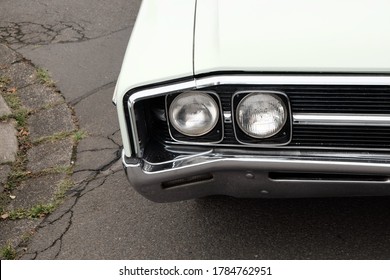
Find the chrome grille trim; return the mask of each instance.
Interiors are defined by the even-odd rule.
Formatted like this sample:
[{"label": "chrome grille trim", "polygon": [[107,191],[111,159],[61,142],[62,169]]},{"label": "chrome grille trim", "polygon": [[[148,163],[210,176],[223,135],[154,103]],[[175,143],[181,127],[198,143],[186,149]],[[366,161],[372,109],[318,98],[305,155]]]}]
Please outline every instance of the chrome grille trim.
[{"label": "chrome grille trim", "polygon": [[293,116],[293,123],[300,125],[318,125],[351,126],[381,126],[390,127],[390,115],[386,115],[358,114],[316,114],[294,113]]},{"label": "chrome grille trim", "polygon": [[319,85],[372,85],[390,85],[390,76],[388,75],[369,76],[363,75],[352,76],[344,75],[323,75],[319,76],[315,75],[242,75],[228,75],[226,76],[215,76],[197,79],[195,82],[197,88],[221,85],[237,84],[246,85]]}]

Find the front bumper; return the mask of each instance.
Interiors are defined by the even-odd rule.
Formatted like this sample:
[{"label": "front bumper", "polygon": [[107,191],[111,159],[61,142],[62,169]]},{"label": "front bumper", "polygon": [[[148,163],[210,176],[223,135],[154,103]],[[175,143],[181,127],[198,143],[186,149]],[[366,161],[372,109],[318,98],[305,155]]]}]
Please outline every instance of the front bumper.
[{"label": "front bumper", "polygon": [[265,155],[260,153],[253,155],[245,155],[240,151],[220,151],[216,149],[211,149],[189,153],[166,162],[151,163],[143,159],[126,158],[123,154],[123,162],[129,181],[138,192],[149,199],[158,202],[169,202],[215,195],[225,195],[237,197],[260,197],[269,198],[343,196],[369,196],[390,195],[390,184],[389,180],[390,164],[386,159],[386,155],[367,155],[358,154],[345,156],[341,155],[315,154],[298,152],[294,154]]},{"label": "front bumper", "polygon": [[[123,107],[119,106],[124,152],[123,161],[130,183],[144,196],[154,201],[165,202],[182,200],[213,195],[226,195],[238,197],[302,197],[390,195],[390,105],[390,77],[373,75],[252,75],[230,74],[187,79],[131,90],[123,98]],[[167,118],[161,117],[160,110],[166,112],[166,104],[165,96],[192,90],[207,90],[218,94],[222,111],[234,116],[234,93],[251,90],[269,90],[285,93],[291,108],[290,124],[291,142],[267,144],[241,141],[235,130],[234,118],[225,117],[220,128],[223,134],[219,143],[213,139],[199,142],[192,139],[176,139],[172,136]]]}]

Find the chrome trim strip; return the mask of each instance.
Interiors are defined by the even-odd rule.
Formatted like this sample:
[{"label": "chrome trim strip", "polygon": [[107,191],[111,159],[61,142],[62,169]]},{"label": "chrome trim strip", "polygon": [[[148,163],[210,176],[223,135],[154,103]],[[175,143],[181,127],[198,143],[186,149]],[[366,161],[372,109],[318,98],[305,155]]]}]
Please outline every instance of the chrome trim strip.
[{"label": "chrome trim strip", "polygon": [[[359,148],[353,147],[342,147],[324,146],[326,147],[320,146],[297,146],[299,145],[291,146],[285,145],[277,146],[273,145],[275,146],[270,146],[264,147],[262,148],[267,148],[269,149],[276,148],[279,150],[289,150],[293,151],[306,150],[313,150],[330,151],[328,150],[337,151],[361,151],[365,150],[366,151],[385,152],[389,152],[389,148],[367,148],[357,147]],[[217,148],[239,148],[241,149],[247,147],[251,148],[250,144],[218,144]],[[170,141],[166,141],[165,143],[167,144],[174,145],[184,145],[186,144]]]},{"label": "chrome trim strip", "polygon": [[390,85],[390,76],[380,75],[382,76],[359,76],[337,75],[320,75],[322,76],[314,75],[228,75],[224,76],[215,76],[197,79],[196,82],[196,87],[199,88],[211,86],[231,84],[260,85]]},{"label": "chrome trim strip", "polygon": [[223,111],[223,119],[224,123],[228,123],[228,124],[232,123],[232,112],[230,111]]},{"label": "chrome trim strip", "polygon": [[198,153],[188,155],[184,155],[171,160],[160,162],[150,162],[144,159],[143,158],[143,162],[149,165],[153,166],[166,165],[172,163],[173,163],[173,166],[176,162],[180,162],[186,160],[190,160],[198,157],[205,156],[206,156],[212,153],[213,151],[212,149],[210,150]]},{"label": "chrome trim strip", "polygon": [[287,170],[292,172],[296,171],[301,172],[305,169],[305,172],[316,172],[354,174],[382,174],[386,175],[390,174],[390,163],[382,162],[366,162],[335,160],[307,159],[303,159],[298,156],[259,157],[247,156],[232,156],[216,154],[206,152],[197,156],[184,158],[177,160],[178,164],[173,167],[167,169],[161,168],[161,164],[152,164],[153,168],[146,170],[139,163],[133,164],[126,163],[126,157],[122,155],[123,163],[125,167],[140,167],[140,171],[145,174],[153,175],[162,174],[167,174],[166,179],[173,179],[172,174],[178,177],[180,172],[184,173],[184,170],[194,170],[198,173],[205,171],[210,171],[212,167],[221,170],[229,170],[229,168],[247,170],[254,169],[268,171],[276,171]]},{"label": "chrome trim strip", "polygon": [[194,89],[196,86],[195,80],[190,80],[192,81],[183,82],[160,87],[142,90],[131,95],[128,102],[132,105],[136,102],[143,99],[147,99],[148,98],[161,96],[167,93],[174,93],[178,91],[185,90]]},{"label": "chrome trim strip", "polygon": [[292,115],[294,124],[301,125],[317,125],[352,126],[381,126],[390,127],[390,115],[386,115],[348,114],[312,114],[300,113],[296,113]]}]

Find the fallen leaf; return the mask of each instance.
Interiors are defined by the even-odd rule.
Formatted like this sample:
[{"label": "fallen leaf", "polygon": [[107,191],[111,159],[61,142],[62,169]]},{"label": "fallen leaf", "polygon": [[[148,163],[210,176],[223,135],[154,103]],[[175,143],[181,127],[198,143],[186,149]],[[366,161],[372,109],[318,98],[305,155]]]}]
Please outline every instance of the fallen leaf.
[{"label": "fallen leaf", "polygon": [[26,130],[22,128],[19,133],[20,136],[28,136],[29,134],[30,133]]},{"label": "fallen leaf", "polygon": [[11,195],[9,196],[11,199],[15,199],[17,197],[15,195]]},{"label": "fallen leaf", "polygon": [[1,216],[2,219],[6,219],[10,216],[8,215],[10,214],[6,213],[2,215]]},{"label": "fallen leaf", "polygon": [[16,87],[11,87],[13,88],[9,88],[8,87],[7,92],[11,93],[15,93],[17,91]]}]

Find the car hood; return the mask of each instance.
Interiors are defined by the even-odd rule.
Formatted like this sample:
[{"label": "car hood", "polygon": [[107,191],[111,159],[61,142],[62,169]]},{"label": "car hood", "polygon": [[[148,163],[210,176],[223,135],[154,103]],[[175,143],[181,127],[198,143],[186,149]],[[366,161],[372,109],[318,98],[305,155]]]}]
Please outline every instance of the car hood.
[{"label": "car hood", "polygon": [[280,0],[241,0],[237,1],[217,0],[197,0],[194,41],[194,73],[199,74],[217,71],[251,71],[274,72],[309,72],[390,73],[390,0],[323,0],[319,1],[303,0],[284,1]]}]

